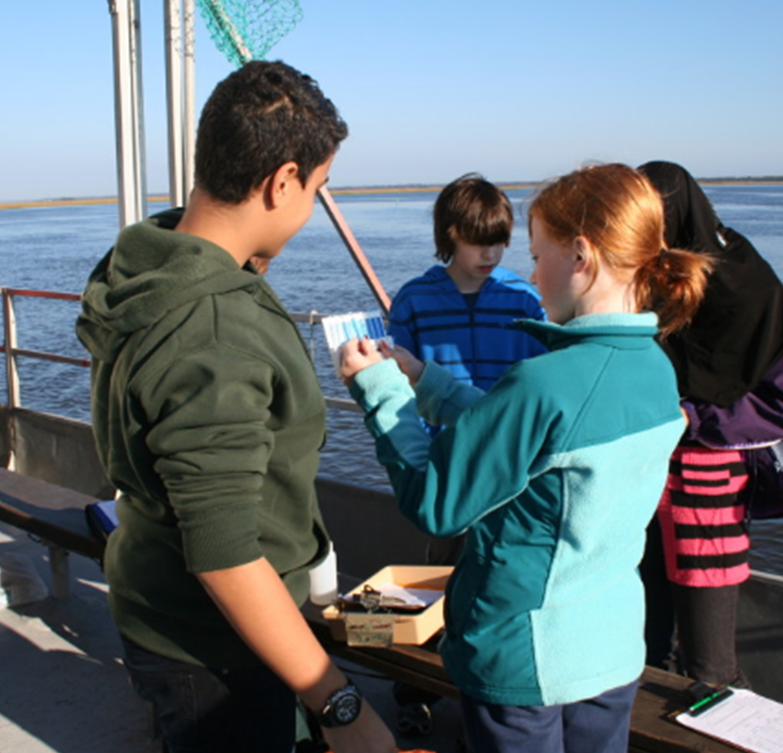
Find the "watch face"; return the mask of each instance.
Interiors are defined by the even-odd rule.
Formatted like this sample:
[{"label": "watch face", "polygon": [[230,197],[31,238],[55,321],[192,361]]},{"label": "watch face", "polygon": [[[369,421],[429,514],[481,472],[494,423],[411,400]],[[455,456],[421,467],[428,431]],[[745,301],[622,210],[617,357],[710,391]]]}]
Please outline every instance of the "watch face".
[{"label": "watch face", "polygon": [[360,692],[356,686],[350,683],[343,688],[333,693],[327,701],[325,708],[317,717],[320,725],[329,728],[351,724],[358,716],[361,710],[362,697]]},{"label": "watch face", "polygon": [[333,709],[335,720],[338,724],[345,725],[349,724],[357,718],[360,710],[360,697],[353,693],[348,693],[336,701]]}]

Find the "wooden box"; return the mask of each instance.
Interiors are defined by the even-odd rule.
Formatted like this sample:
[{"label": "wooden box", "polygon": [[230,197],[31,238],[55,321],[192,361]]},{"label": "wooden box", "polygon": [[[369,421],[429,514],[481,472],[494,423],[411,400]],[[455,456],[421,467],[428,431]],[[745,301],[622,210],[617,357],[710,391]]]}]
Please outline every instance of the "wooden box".
[{"label": "wooden box", "polygon": [[453,570],[452,566],[413,566],[391,565],[382,569],[349,593],[360,593],[367,584],[375,590],[383,590],[383,585],[392,584],[411,589],[433,590],[441,594],[422,611],[414,614],[380,612],[369,615],[343,612],[334,604],[323,609],[323,616],[329,621],[332,637],[336,640],[347,641],[349,645],[361,645],[380,647],[395,644],[423,644],[443,627],[443,615],[444,593],[447,582]]}]

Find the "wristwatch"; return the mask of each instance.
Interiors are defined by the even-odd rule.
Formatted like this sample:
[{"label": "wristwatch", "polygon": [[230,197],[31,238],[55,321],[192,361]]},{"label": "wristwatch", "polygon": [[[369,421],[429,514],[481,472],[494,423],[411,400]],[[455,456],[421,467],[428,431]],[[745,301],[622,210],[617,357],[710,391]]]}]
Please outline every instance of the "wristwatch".
[{"label": "wristwatch", "polygon": [[328,697],[322,710],[316,714],[316,720],[321,727],[330,728],[346,726],[355,721],[361,711],[362,697],[358,688],[353,683],[349,683],[342,688],[335,691]]}]

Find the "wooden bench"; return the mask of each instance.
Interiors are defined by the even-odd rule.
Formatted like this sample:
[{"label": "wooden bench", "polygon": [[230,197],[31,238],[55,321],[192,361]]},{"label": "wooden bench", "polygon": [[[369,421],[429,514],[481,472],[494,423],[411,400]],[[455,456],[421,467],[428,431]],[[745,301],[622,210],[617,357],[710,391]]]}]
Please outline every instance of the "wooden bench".
[{"label": "wooden bench", "polygon": [[85,517],[85,506],[97,499],[69,489],[5,469],[0,469],[0,521],[25,531],[49,548],[53,597],[60,599],[66,599],[70,592],[69,553],[74,552],[101,562],[105,544],[91,533]]}]

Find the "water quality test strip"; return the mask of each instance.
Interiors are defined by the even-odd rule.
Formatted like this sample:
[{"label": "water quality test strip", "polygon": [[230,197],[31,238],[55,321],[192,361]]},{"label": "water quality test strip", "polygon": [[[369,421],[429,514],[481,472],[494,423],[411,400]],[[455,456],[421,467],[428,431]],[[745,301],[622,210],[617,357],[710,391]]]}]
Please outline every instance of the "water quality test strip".
[{"label": "water quality test strip", "polygon": [[325,317],[321,320],[329,349],[336,370],[339,375],[340,347],[350,339],[369,337],[377,346],[383,341],[390,345],[394,344],[392,338],[386,334],[385,323],[379,310],[372,312],[351,312],[345,314]]}]

